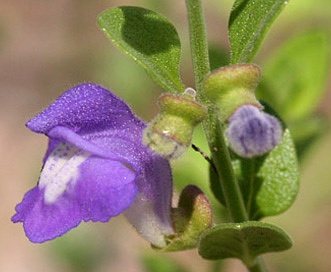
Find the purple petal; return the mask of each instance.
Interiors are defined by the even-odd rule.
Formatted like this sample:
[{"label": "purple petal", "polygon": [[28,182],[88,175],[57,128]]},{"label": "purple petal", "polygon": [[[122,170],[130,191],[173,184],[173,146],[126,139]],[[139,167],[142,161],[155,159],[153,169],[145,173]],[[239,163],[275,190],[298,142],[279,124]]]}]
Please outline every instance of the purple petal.
[{"label": "purple petal", "polygon": [[130,164],[139,174],[137,182],[139,192],[134,202],[125,213],[130,222],[145,239],[158,246],[164,246],[164,236],[169,235],[174,233],[172,222],[170,216],[172,193],[172,180],[171,169],[168,161],[156,155],[140,142],[128,141],[122,138],[114,138],[110,141],[105,138],[100,138],[94,140],[97,145],[103,146],[106,150],[110,150],[115,154],[130,162]]},{"label": "purple petal", "polygon": [[12,218],[12,222],[23,222],[24,229],[27,237],[29,238],[31,242],[40,243],[53,239],[64,234],[81,223],[82,214],[79,205],[67,195],[62,196],[55,204],[51,205],[46,204],[43,199],[44,191],[36,187],[26,193],[22,202],[16,206],[17,213]]},{"label": "purple petal", "polygon": [[270,151],[281,142],[282,136],[282,128],[280,122],[274,117],[266,113],[260,111],[257,107],[249,105],[244,105],[237,109],[234,114],[233,113],[229,119],[229,126],[226,131],[227,136],[231,149],[240,156],[248,158],[259,155],[262,155]]},{"label": "purple petal", "polygon": [[[81,84],[67,91],[46,109],[28,122],[27,125],[33,132],[43,133],[50,137],[49,146],[44,161],[59,142],[67,142],[83,150],[95,155],[110,159],[122,161],[128,163],[127,156],[122,156],[121,146],[126,146],[128,142],[131,142],[130,146],[139,146],[130,152],[130,158],[136,160],[140,153],[144,153],[146,149],[141,143],[142,131],[146,125],[134,115],[124,101],[114,95],[109,91],[100,86],[93,84]],[[121,145],[116,148],[120,151],[115,155],[111,148],[114,148],[113,139],[120,139]]]},{"label": "purple petal", "polygon": [[143,237],[154,245],[160,247],[164,247],[166,244],[165,237],[174,233],[172,221],[170,217],[172,190],[172,179],[170,167],[167,161],[160,157],[156,156],[149,156],[144,159],[144,169],[142,177],[138,181],[139,192],[135,200],[128,210],[124,212],[125,215],[131,223]]},{"label": "purple petal", "polygon": [[140,126],[142,125],[138,118],[135,117],[128,106],[119,98],[104,88],[95,84],[90,83],[79,85],[69,90],[62,95],[47,108],[27,123],[27,127],[35,132],[47,134],[51,129],[57,126],[64,126],[82,134],[91,132],[99,131],[105,129],[124,129],[131,126]]},{"label": "purple petal", "polygon": [[[153,244],[160,246],[164,243],[164,236],[174,233],[170,216],[172,189],[172,178],[169,162],[151,153],[149,149],[142,144],[142,134],[145,124],[138,119],[124,102],[107,90],[95,84],[84,84],[72,88],[57,99],[53,104],[26,124],[32,131],[46,134],[50,139],[47,151],[44,160],[44,167],[49,169],[38,186],[27,193],[22,202],[16,208],[17,213],[11,218],[15,222],[23,222],[26,233],[30,240],[34,242],[43,242],[62,235],[79,224],[82,220],[87,221],[91,220],[105,222],[124,211],[130,206],[127,215],[129,219],[141,234]],[[59,175],[65,180],[54,180],[61,171],[61,166],[55,167],[56,171],[52,173],[52,165],[56,165],[58,150],[61,156],[58,160],[70,171]],[[60,150],[61,146],[75,146],[70,154]],[[83,158],[74,159],[80,154],[88,154]],[[47,181],[47,177],[51,177],[51,181]],[[46,184],[51,184],[49,190]],[[77,174],[75,168],[79,169]],[[65,165],[72,162],[72,165]]]},{"label": "purple petal", "polygon": [[[77,147],[94,155],[114,160],[120,160],[128,163],[123,156],[119,156],[112,151],[111,148],[107,148],[107,142],[111,143],[113,140],[111,136],[109,136],[104,132],[100,135],[94,134],[93,137],[88,137],[93,139],[86,139],[80,135],[68,128],[60,126],[57,126],[49,131],[48,135],[52,141],[49,143],[49,147],[46,154],[50,154],[55,147],[57,146],[56,143],[63,142],[71,144]],[[52,142],[55,141],[55,144]]]},{"label": "purple petal", "polygon": [[16,208],[17,213],[12,218],[12,222],[23,222],[24,228],[27,236],[32,242],[39,243],[51,240],[66,233],[71,229],[79,225],[82,220],[87,221],[91,220],[105,222],[109,220],[110,218],[119,214],[129,207],[136,195],[137,187],[135,183],[135,174],[125,166],[118,162],[96,158],[88,158],[81,166],[81,172],[79,177],[72,187],[68,186],[67,190],[51,204],[45,202],[44,196],[45,190],[37,187],[27,192],[23,200]]},{"label": "purple petal", "polygon": [[[105,150],[109,150],[120,157],[131,165],[139,175],[137,182],[139,190],[138,194],[134,202],[125,213],[130,222],[145,239],[158,246],[165,246],[165,236],[175,233],[170,216],[172,193],[172,180],[171,169],[168,161],[154,154],[140,142],[129,141],[123,137],[121,138],[117,135],[109,141],[108,138],[101,138],[93,140],[96,145],[103,146]],[[142,136],[137,137],[140,140]]]},{"label": "purple petal", "polygon": [[[119,156],[123,160],[128,161],[130,166],[136,171],[140,178],[138,179],[139,191],[141,192],[150,199],[157,199],[161,197],[167,199],[159,206],[170,208],[171,197],[172,193],[172,180],[171,169],[168,161],[150,151],[142,142],[127,141],[126,139],[114,137],[110,140],[107,138],[94,139],[95,144],[99,146],[103,146],[105,150],[111,150],[115,156]],[[141,135],[138,139],[141,140]]]},{"label": "purple petal", "polygon": [[132,134],[126,131],[104,131],[93,134],[81,136],[70,129],[65,127],[57,126],[48,132],[50,139],[48,149],[45,156],[44,161],[46,161],[49,155],[60,142],[68,143],[94,155],[113,160],[120,161],[133,167],[136,171],[140,172],[142,168],[142,164],[141,160],[142,156],[152,156],[148,149],[141,142],[142,129],[137,130]]},{"label": "purple petal", "polygon": [[122,164],[118,162],[96,158],[91,158],[82,164],[82,169],[81,174],[82,178],[75,189],[75,193],[83,213],[83,217],[85,221],[91,220],[96,221],[107,222],[111,217],[119,215],[121,213],[130,206],[136,195],[137,191],[137,186],[134,181],[136,177],[133,171]]}]

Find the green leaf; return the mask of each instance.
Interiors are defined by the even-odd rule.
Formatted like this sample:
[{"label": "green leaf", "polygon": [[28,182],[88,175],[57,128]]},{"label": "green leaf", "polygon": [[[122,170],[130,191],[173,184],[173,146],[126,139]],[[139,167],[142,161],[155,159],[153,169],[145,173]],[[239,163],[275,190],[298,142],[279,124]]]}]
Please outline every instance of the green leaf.
[{"label": "green leaf", "polygon": [[163,88],[168,91],[173,93],[182,92],[184,88],[179,75],[180,50],[180,41],[176,30],[172,23],[165,17],[150,10],[138,7],[131,7],[127,6],[114,8],[104,11],[98,18],[98,23],[109,39],[121,50],[132,58],[141,65],[154,80]]},{"label": "green leaf", "polygon": [[262,81],[258,89],[258,96],[271,104],[278,111],[287,122],[291,122],[306,117],[313,112],[322,97],[325,90],[330,60],[330,40],[325,32],[313,30],[296,36],[283,45],[264,66]]},{"label": "green leaf", "polygon": [[199,254],[204,258],[210,260],[229,258],[236,258],[240,259],[249,267],[253,266],[256,257],[262,254],[271,252],[282,251],[290,248],[292,245],[291,239],[283,230],[276,226],[261,222],[251,221],[240,223],[231,223],[221,224],[206,231],[202,236],[199,245]]},{"label": "green leaf", "polygon": [[[292,205],[297,195],[299,188],[299,174],[298,163],[294,143],[291,136],[290,131],[286,128],[284,132],[282,142],[274,149],[266,155],[255,157],[251,159],[244,159],[232,153],[232,164],[239,183],[246,208],[250,220],[257,220],[263,217],[277,215],[285,211]],[[210,169],[211,188],[218,200],[224,205],[225,203],[222,189],[213,170]],[[268,105],[264,104],[266,111],[271,114],[275,114]]]},{"label": "green leaf", "polygon": [[227,49],[220,47],[217,43],[217,45],[212,44],[210,45],[209,46],[209,51],[208,49],[209,55],[208,53],[209,57],[210,67],[211,71],[215,70],[221,67],[228,65],[229,61],[229,53]]},{"label": "green leaf", "polygon": [[281,11],[288,2],[288,0],[236,0],[232,9],[229,22],[229,35],[231,50],[231,64],[242,63],[246,63],[251,61],[256,53],[263,39],[271,25]]},{"label": "green leaf", "polygon": [[299,188],[299,175],[298,164],[294,144],[288,129],[285,129],[282,141],[279,145],[268,154],[264,156],[251,159],[236,158],[233,162],[234,168],[239,180],[248,213],[250,219],[259,219],[262,217],[276,215],[281,213],[288,209],[293,203],[297,195]]}]

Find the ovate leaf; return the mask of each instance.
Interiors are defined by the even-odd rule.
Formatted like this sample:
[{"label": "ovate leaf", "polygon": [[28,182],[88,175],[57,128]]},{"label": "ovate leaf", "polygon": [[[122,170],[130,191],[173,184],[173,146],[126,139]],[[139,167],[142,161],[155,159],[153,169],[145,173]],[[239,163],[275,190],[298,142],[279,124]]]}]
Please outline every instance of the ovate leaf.
[{"label": "ovate leaf", "polygon": [[281,11],[288,2],[288,0],[236,0],[232,9],[229,22],[229,35],[231,51],[231,64],[250,62],[253,58],[259,47],[263,39],[271,25]]},{"label": "ovate leaf", "polygon": [[179,75],[180,49],[180,41],[176,30],[172,23],[165,17],[150,10],[138,7],[131,7],[127,6],[114,8],[104,11],[98,18],[98,23],[107,36],[118,48],[138,62],[159,85],[167,91],[174,93],[181,92],[184,88]]},{"label": "ovate leaf", "polygon": [[231,223],[221,224],[206,231],[201,237],[199,245],[199,253],[204,259],[212,260],[230,258],[236,258],[240,259],[249,267],[253,265],[257,256],[267,253],[281,251],[288,249],[292,246],[291,238],[281,229],[274,225],[256,221],[248,221],[241,223]]}]

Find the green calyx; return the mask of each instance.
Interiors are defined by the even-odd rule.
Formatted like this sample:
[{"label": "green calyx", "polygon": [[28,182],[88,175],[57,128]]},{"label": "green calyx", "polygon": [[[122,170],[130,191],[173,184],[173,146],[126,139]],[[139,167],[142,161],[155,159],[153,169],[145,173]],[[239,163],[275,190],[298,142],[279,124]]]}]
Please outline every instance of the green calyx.
[{"label": "green calyx", "polygon": [[153,247],[156,249],[163,252],[167,252],[191,249],[197,247],[201,235],[213,225],[213,213],[209,201],[203,192],[197,187],[193,185],[187,185],[181,193],[177,208],[173,208],[172,215],[173,222],[176,233],[174,235],[167,237],[167,245],[163,248],[159,248]]},{"label": "green calyx", "polygon": [[222,121],[226,121],[237,108],[245,104],[250,104],[262,109],[262,106],[256,98],[255,95],[255,91],[261,76],[260,68],[253,64],[240,64],[238,65],[234,65],[226,66],[214,71],[209,75],[207,77],[204,82],[204,90],[208,98],[220,109]]},{"label": "green calyx", "polygon": [[177,158],[185,152],[191,142],[194,127],[200,123],[207,116],[207,109],[195,101],[195,91],[189,87],[182,95],[164,94],[159,97],[158,104],[161,112],[150,122],[144,132],[143,140],[145,145],[149,146],[149,148],[160,155],[169,159],[173,159]]}]

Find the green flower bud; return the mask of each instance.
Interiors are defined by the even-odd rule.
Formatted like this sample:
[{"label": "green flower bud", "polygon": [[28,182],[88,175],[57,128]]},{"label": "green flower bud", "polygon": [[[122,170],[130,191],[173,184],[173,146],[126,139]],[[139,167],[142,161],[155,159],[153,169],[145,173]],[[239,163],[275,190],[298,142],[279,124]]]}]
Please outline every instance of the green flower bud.
[{"label": "green flower bud", "polygon": [[181,156],[188,148],[191,142],[194,127],[200,123],[207,116],[207,109],[195,101],[196,92],[191,88],[187,88],[184,93],[180,95],[166,94],[161,95],[158,100],[158,104],[161,112],[149,123],[144,131],[143,140],[144,144],[148,146],[151,150],[168,159],[175,159]]},{"label": "green flower bud", "polygon": [[240,64],[236,65],[226,66],[212,72],[206,79],[204,83],[204,89],[207,96],[211,101],[217,105],[220,110],[221,118],[222,121],[226,121],[239,106],[246,104],[253,105],[261,109],[262,105],[258,101],[255,96],[255,89],[260,79],[261,72],[258,66],[251,64]]}]

